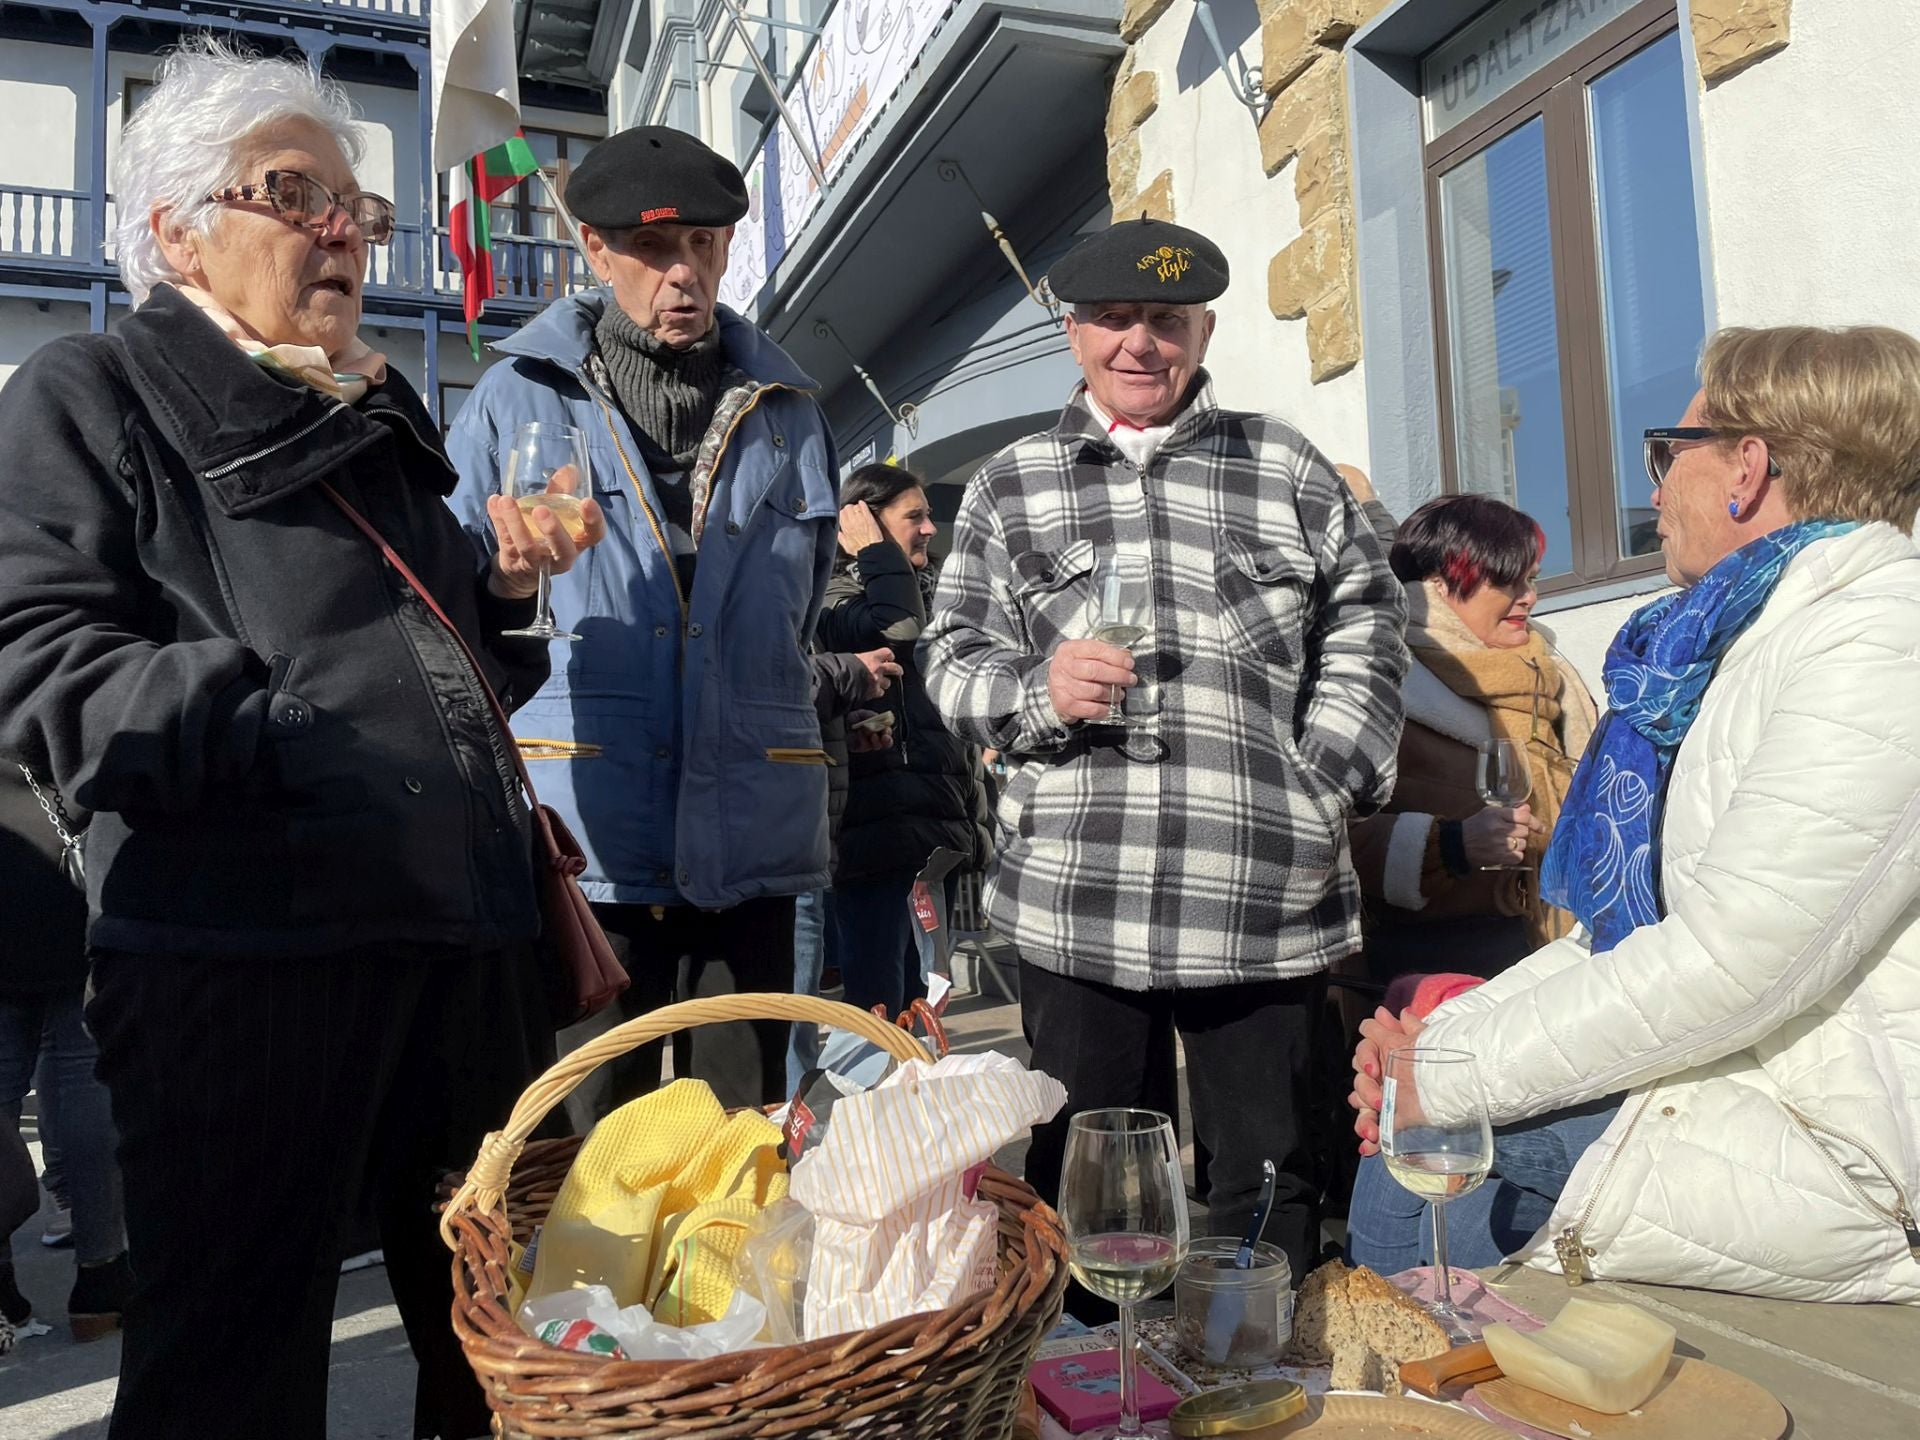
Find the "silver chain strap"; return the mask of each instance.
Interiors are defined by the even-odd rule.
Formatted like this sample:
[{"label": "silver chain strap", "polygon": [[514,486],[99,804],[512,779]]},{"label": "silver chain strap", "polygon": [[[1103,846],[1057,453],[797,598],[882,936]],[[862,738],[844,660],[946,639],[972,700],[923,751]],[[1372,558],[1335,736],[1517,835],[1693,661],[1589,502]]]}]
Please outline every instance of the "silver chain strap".
[{"label": "silver chain strap", "polygon": [[59,792],[50,781],[44,789],[36,778],[31,768],[21,762],[18,767],[33,795],[65,847],[73,847],[78,843],[70,828],[70,820],[64,810]]},{"label": "silver chain strap", "polygon": [[31,792],[62,843],[60,869],[70,882],[83,891],[86,887],[82,841],[73,833],[70,818],[65,811],[58,791],[51,781],[43,788],[30,767],[23,763],[16,762]]}]

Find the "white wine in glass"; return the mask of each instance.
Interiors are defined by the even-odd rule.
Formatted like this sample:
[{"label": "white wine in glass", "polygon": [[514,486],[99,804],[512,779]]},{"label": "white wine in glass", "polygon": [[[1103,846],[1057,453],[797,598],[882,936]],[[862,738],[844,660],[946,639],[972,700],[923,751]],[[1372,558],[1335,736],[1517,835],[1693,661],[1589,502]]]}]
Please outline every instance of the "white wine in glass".
[{"label": "white wine in glass", "polygon": [[1474,1057],[1465,1051],[1413,1046],[1397,1050],[1388,1059],[1382,1082],[1382,1106],[1379,1119],[1380,1149],[1390,1177],[1432,1206],[1437,1297],[1429,1309],[1459,1339],[1476,1339],[1472,1320],[1453,1303],[1447,1254],[1445,1205],[1480,1186],[1490,1171],[1494,1148],[1487,1108]]},{"label": "white wine in glass", "polygon": [[[1150,567],[1143,557],[1104,549],[1096,559],[1088,605],[1089,638],[1129,650],[1148,633],[1152,604]],[[1132,723],[1123,708],[1123,691],[1116,685],[1111,692],[1109,713],[1103,724],[1122,725]]]},{"label": "white wine in glass", "polygon": [[[589,495],[589,466],[584,433],[576,427],[543,421],[519,424],[504,467],[502,493],[514,500],[531,527],[535,510],[549,509],[571,538],[578,541],[586,532],[581,502]],[[551,579],[549,566],[543,561],[539,572],[535,620],[526,628],[502,632],[510,636],[569,641],[581,639],[579,635],[556,628],[551,608]]]},{"label": "white wine in glass", "polygon": [[1084,1287],[1118,1305],[1120,1312],[1120,1418],[1118,1426],[1101,1433],[1113,1440],[1135,1440],[1146,1435],[1139,1414],[1134,1305],[1166,1289],[1185,1259],[1190,1237],[1186,1195],[1171,1119],[1158,1111],[1110,1109],[1078,1113],[1070,1121],[1062,1173],[1059,1209],[1065,1229],[1072,1272]]},{"label": "white wine in glass", "polygon": [[[1528,800],[1531,790],[1531,773],[1525,748],[1507,739],[1489,739],[1478,745],[1476,780],[1479,795],[1487,806],[1516,807]],[[1523,864],[1511,866],[1481,866],[1482,871],[1522,870],[1531,868]]]}]

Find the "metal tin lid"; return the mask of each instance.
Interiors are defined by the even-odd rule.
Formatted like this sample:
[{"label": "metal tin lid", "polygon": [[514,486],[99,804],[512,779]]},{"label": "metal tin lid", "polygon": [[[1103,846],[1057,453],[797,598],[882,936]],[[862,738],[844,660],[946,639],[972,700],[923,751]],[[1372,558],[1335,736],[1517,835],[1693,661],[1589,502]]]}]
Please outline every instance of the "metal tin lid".
[{"label": "metal tin lid", "polygon": [[1175,1437],[1200,1437],[1241,1434],[1280,1424],[1303,1413],[1307,1407],[1307,1394],[1301,1386],[1291,1381],[1271,1380],[1230,1386],[1181,1401],[1168,1416],[1170,1431]]}]

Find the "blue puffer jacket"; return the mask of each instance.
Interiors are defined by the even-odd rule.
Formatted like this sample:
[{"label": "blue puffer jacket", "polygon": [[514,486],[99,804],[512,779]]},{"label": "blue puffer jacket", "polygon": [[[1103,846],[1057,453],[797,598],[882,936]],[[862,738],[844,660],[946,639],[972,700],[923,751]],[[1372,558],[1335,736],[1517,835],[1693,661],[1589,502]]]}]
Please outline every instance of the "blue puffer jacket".
[{"label": "blue puffer jacket", "polygon": [[510,358],[490,368],[468,398],[448,444],[462,478],[452,504],[479,544],[492,544],[483,501],[501,485],[501,461],[520,422],[559,420],[587,434],[595,495],[607,515],[609,536],[552,586],[555,619],[582,639],[553,644],[551,680],[514,717],[540,796],[564,815],[589,857],[582,883],[590,900],[723,908],[759,896],[801,893],[828,884],[827,778],[807,650],[837,546],[837,463],[825,418],[810,394],[816,386],[769,338],[724,307],[719,311],[723,353],[764,388],[735,424],[714,479],[692,592],[683,602],[658,520],[661,504],[626,418],[590,372],[595,324],[612,297],[601,289],[560,301],[495,348]]}]

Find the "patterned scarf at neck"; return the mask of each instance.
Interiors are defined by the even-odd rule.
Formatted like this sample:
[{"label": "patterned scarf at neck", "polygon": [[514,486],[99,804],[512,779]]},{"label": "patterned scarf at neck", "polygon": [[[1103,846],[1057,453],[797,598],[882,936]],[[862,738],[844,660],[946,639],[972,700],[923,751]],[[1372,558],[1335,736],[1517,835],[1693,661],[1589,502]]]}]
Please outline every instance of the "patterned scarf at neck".
[{"label": "patterned scarf at neck", "polygon": [[372,385],[382,384],[386,377],[386,358],[354,335],[339,355],[330,358],[320,347],[283,344],[268,346],[250,332],[242,322],[207,291],[183,281],[175,283],[175,288],[214,322],[226,336],[264,368],[289,376],[321,393],[356,406]]},{"label": "patterned scarf at neck", "polygon": [[1545,898],[1575,914],[1587,928],[1595,954],[1610,950],[1640,926],[1659,922],[1666,910],[1659,893],[1660,834],[1671,766],[1723,656],[1762,612],[1791,560],[1808,544],[1858,528],[1854,521],[1806,520],[1776,530],[1726,556],[1691,588],[1654,601],[1632,615],[1611,645],[1603,669],[1610,709],[1594,734],[1577,772],[1540,873]]}]

